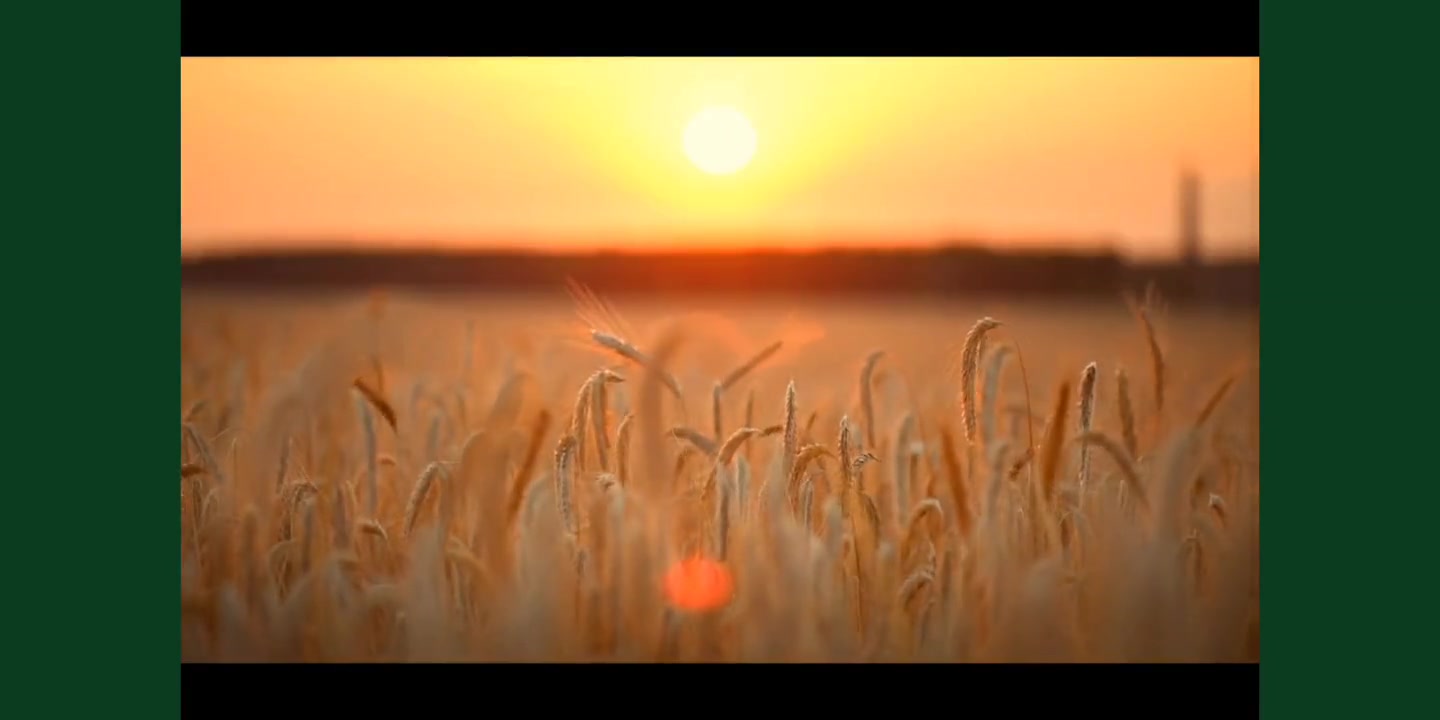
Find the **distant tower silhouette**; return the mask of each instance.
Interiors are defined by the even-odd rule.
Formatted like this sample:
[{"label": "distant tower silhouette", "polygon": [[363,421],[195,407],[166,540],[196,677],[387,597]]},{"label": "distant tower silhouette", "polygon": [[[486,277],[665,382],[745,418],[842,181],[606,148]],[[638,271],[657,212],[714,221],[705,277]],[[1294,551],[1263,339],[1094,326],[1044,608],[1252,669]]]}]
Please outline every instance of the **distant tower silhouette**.
[{"label": "distant tower silhouette", "polygon": [[1201,263],[1201,185],[1199,176],[1187,168],[1181,173],[1179,192],[1179,238],[1181,246],[1182,261],[1188,267],[1195,267]]}]

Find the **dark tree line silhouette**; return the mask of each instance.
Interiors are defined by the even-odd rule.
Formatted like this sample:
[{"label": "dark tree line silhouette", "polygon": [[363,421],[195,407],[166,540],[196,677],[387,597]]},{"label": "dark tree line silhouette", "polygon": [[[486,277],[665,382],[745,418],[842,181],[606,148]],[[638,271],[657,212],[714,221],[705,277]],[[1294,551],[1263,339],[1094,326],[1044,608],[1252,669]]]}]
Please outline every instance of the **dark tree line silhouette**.
[{"label": "dark tree line silhouette", "polygon": [[878,295],[1085,297],[1108,296],[1150,285],[1175,302],[1253,306],[1259,303],[1259,260],[1212,263],[1133,263],[1113,253],[1001,252],[961,247],[922,250],[832,250],[802,253],[780,251],[551,254],[516,252],[359,252],[337,251],[231,255],[182,260],[182,287],[215,286],[327,290],[382,286],[481,292],[551,291],[571,278],[608,294],[676,295],[697,294],[790,294],[810,296]]}]

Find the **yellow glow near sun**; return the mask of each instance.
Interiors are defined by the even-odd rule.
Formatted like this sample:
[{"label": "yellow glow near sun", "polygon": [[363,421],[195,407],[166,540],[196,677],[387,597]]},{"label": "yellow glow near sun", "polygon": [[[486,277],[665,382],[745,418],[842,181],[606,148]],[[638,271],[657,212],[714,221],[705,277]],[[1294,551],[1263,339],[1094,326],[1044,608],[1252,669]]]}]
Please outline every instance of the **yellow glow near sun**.
[{"label": "yellow glow near sun", "polygon": [[695,115],[686,127],[683,138],[685,152],[693,164],[704,172],[717,175],[728,175],[739,171],[749,164],[757,148],[757,133],[747,117],[737,109],[728,107],[707,107]]}]

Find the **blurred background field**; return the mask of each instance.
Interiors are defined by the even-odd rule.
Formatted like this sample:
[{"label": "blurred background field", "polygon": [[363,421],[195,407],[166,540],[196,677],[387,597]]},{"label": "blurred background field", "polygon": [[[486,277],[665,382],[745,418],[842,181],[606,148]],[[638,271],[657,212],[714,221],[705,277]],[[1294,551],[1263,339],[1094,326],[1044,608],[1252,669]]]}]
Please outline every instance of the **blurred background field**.
[{"label": "blurred background field", "polygon": [[[887,350],[887,363],[922,383],[916,390],[953,399],[958,389],[957,356],[969,325],[986,314],[1005,320],[1007,333],[1029,356],[1031,381],[1042,394],[1091,360],[1112,371],[1123,364],[1142,382],[1148,367],[1147,346],[1122,295],[1099,297],[1065,301],[874,298],[832,298],[821,300],[728,297],[672,299],[625,298],[610,301],[634,330],[655,333],[668,320],[682,320],[697,334],[679,378],[702,400],[710,383],[774,340],[790,341],[783,355],[754,372],[757,394],[778,395],[790,378],[811,378],[828,401],[847,401],[860,365],[871,350]],[[585,339],[586,326],[563,287],[528,295],[386,292],[385,312],[376,329],[371,327],[370,298],[362,293],[303,293],[187,290],[182,303],[183,366],[182,405],[202,398],[207,386],[239,368],[261,385],[293,371],[310,355],[327,346],[350,347],[352,362],[368,362],[360,353],[373,332],[395,377],[411,381],[426,377],[465,386],[478,404],[493,388],[470,386],[503,368],[540,364],[568,374],[576,387],[601,359]],[[1229,369],[1258,367],[1259,313],[1255,307],[1168,307],[1162,325],[1176,401],[1189,406],[1202,401],[1209,382],[1218,382]]]}]

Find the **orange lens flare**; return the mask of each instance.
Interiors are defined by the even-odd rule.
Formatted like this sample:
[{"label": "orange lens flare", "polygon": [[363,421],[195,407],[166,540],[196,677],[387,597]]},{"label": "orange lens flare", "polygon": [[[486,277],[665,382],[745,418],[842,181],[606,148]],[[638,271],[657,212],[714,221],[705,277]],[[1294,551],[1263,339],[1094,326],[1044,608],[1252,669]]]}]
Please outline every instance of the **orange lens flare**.
[{"label": "orange lens flare", "polygon": [[671,605],[682,610],[694,612],[705,612],[725,606],[733,597],[734,583],[730,573],[721,563],[697,556],[676,563],[665,574],[663,584],[666,597]]}]

